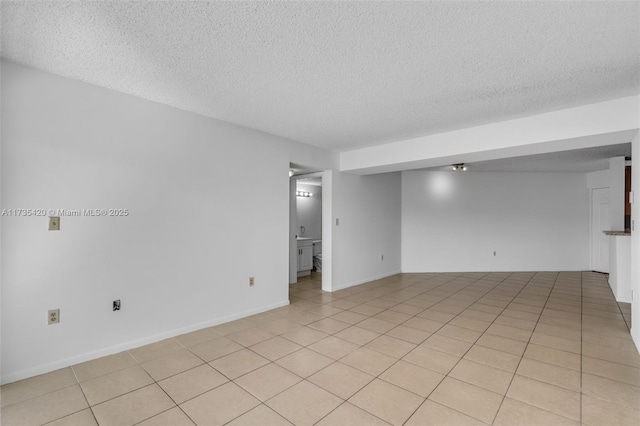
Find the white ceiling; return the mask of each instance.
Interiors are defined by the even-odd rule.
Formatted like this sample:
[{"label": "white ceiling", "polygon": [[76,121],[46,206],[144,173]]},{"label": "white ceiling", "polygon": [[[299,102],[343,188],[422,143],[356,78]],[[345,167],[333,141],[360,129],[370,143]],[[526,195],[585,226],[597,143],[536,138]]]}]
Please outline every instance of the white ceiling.
[{"label": "white ceiling", "polygon": [[342,151],[637,94],[640,90],[640,3],[636,2],[250,2],[51,2],[1,1],[2,57],[30,66],[324,148]]}]

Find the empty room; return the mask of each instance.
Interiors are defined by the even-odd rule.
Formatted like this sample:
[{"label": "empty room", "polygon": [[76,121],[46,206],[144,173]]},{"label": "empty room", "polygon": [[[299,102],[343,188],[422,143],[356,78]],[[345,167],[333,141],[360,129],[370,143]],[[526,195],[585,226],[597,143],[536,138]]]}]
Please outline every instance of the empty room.
[{"label": "empty room", "polygon": [[316,425],[320,426],[397,425],[640,425],[640,237],[634,226],[640,214],[640,58],[640,1],[95,1],[1,1],[0,100],[0,423],[4,426],[59,425]]}]

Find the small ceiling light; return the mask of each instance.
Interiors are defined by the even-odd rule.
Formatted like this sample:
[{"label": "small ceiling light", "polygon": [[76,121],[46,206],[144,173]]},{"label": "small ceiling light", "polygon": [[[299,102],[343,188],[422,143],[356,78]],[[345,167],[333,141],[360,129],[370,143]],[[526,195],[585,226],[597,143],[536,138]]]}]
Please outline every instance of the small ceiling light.
[{"label": "small ceiling light", "polygon": [[296,194],[297,196],[302,197],[311,197],[313,194],[311,192],[301,191],[297,191]]},{"label": "small ceiling light", "polygon": [[292,169],[290,169],[289,172],[289,177],[292,177],[294,175],[295,171]]},{"label": "small ceiling light", "polygon": [[467,169],[465,163],[458,163],[452,165],[452,171],[466,171]]}]

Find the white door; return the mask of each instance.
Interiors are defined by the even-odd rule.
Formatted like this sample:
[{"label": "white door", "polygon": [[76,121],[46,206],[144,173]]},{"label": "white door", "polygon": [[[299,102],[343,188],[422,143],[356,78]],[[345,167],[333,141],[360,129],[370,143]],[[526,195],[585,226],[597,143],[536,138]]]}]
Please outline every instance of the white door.
[{"label": "white door", "polygon": [[602,232],[608,230],[610,226],[609,213],[609,188],[592,189],[591,206],[591,269],[595,271],[609,273],[609,237]]}]

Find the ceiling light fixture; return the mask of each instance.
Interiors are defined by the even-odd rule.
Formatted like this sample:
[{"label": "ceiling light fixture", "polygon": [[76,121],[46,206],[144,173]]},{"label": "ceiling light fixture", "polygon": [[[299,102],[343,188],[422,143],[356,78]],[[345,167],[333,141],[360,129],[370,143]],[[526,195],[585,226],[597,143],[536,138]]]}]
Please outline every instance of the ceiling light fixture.
[{"label": "ceiling light fixture", "polygon": [[467,169],[465,163],[458,163],[452,165],[452,170],[455,171],[466,171]]},{"label": "ceiling light fixture", "polygon": [[292,177],[295,173],[296,172],[292,169],[290,169],[289,172],[289,177]]},{"label": "ceiling light fixture", "polygon": [[311,192],[301,191],[297,191],[296,195],[300,197],[311,197],[313,194]]}]

